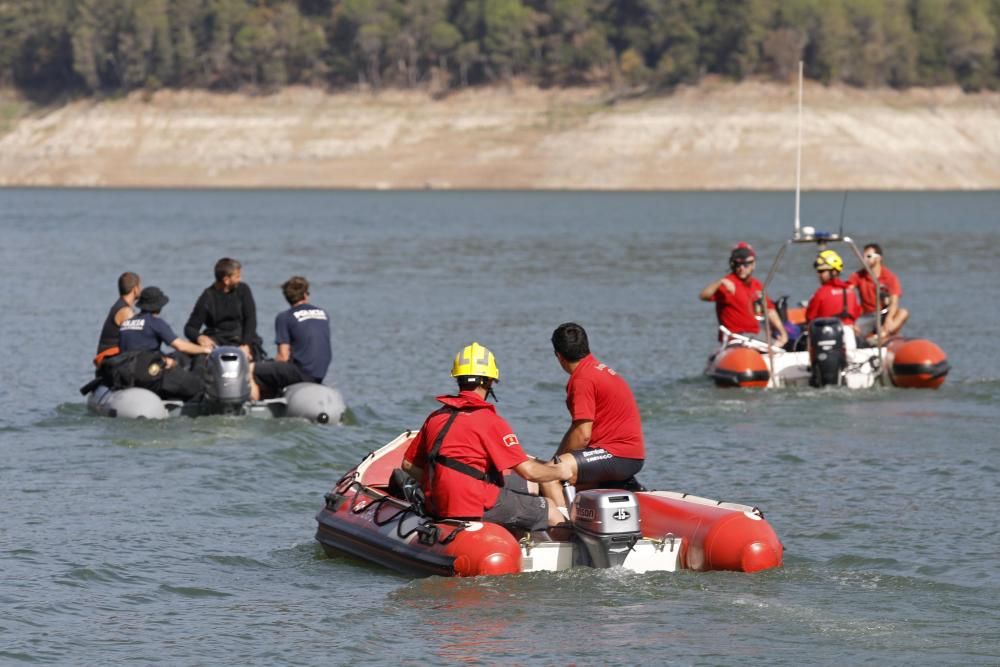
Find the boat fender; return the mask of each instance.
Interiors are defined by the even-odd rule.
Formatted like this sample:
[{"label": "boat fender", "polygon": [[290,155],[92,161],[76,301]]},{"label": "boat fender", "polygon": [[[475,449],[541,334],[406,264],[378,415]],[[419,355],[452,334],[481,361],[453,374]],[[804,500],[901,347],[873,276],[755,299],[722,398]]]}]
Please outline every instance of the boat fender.
[{"label": "boat fender", "polygon": [[489,522],[470,522],[463,525],[463,529],[454,533],[445,551],[455,557],[452,567],[457,576],[474,576],[513,574],[521,572],[521,549],[519,543],[505,527]]},{"label": "boat fender", "polygon": [[284,394],[287,404],[286,415],[290,417],[298,417],[322,424],[338,423],[347,409],[343,398],[338,390],[330,386],[309,382],[300,382],[285,388]]}]

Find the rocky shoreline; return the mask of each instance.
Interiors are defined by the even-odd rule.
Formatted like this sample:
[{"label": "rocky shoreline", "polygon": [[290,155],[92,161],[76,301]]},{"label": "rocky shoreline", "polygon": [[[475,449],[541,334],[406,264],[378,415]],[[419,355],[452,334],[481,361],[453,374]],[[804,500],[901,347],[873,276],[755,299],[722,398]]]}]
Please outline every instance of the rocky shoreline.
[{"label": "rocky shoreline", "polygon": [[[407,189],[784,190],[795,188],[796,94],[793,84],[708,82],[667,96],[616,100],[598,89],[544,90],[520,87],[467,90],[436,101],[422,92],[332,93],[294,87],[269,96],[168,91],[102,102],[84,101],[7,116],[0,128],[0,186],[315,188]],[[1000,93],[966,95],[957,89],[860,90],[809,83],[805,91],[802,185],[805,190],[880,189],[1000,189]]]}]

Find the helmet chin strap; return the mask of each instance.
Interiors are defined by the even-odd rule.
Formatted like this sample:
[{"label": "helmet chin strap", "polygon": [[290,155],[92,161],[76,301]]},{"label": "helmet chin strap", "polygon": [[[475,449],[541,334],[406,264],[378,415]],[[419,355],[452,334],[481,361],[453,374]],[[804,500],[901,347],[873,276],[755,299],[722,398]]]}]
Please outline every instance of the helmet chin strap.
[{"label": "helmet chin strap", "polygon": [[496,395],[493,390],[493,383],[491,380],[486,387],[486,395],[487,399],[491,397],[493,398],[494,402],[498,402],[498,399]]}]

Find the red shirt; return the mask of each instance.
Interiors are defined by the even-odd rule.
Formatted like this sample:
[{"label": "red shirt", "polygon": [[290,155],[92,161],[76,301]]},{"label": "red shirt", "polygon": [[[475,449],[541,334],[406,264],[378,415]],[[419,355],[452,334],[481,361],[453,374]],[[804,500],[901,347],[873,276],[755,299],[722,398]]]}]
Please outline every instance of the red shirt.
[{"label": "red shirt", "polygon": [[[436,399],[446,405],[461,409],[444,438],[438,453],[469,465],[484,472],[493,469],[501,472],[518,465],[528,459],[510,425],[496,413],[495,406],[481,399],[474,391],[463,391],[457,396],[440,396]],[[435,465],[433,473],[427,469],[427,457],[439,433],[450,417],[450,412],[439,410],[429,416],[405,453],[404,459],[424,470],[423,489],[433,511],[442,517],[477,518],[496,504],[500,488],[442,465]]]},{"label": "red shirt", "polygon": [[[760,331],[760,324],[755,315],[762,315],[755,304],[759,302],[763,294],[763,286],[757,279],[751,276],[748,283],[744,283],[732,272],[724,278],[731,281],[735,287],[735,293],[730,293],[724,286],[720,286],[710,299],[715,302],[718,322],[734,333],[755,334]],[[768,299],[768,306],[773,308],[774,304]]]},{"label": "red shirt", "polygon": [[852,325],[861,314],[861,310],[855,291],[846,283],[838,278],[834,278],[820,286],[809,301],[806,311],[806,320],[811,321],[816,318],[833,317],[838,317],[847,325]]},{"label": "red shirt", "polygon": [[[877,308],[877,297],[875,280],[868,269],[862,269],[851,275],[846,283],[858,287],[861,298],[862,313],[874,312]],[[902,289],[897,277],[883,265],[877,281],[891,296],[902,296]]]},{"label": "red shirt", "polygon": [[639,410],[630,388],[623,378],[611,368],[589,355],[580,361],[573,371],[567,384],[567,406],[573,420],[592,420],[591,446],[603,448],[615,456],[636,459],[644,459],[644,443]]}]

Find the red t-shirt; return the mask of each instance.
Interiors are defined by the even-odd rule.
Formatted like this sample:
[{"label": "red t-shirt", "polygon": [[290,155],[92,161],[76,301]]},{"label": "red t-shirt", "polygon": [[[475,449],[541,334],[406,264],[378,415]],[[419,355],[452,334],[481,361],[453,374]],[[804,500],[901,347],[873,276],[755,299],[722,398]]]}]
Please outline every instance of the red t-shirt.
[{"label": "red t-shirt", "polygon": [[809,301],[806,311],[806,320],[811,321],[817,318],[838,317],[847,325],[852,325],[862,312],[854,289],[838,278],[834,278],[820,286]]},{"label": "red t-shirt", "polygon": [[644,441],[642,432],[640,412],[630,388],[623,378],[613,369],[595,359],[591,354],[579,361],[567,384],[567,406],[573,420],[592,420],[591,446],[603,448],[615,456],[636,459],[644,459]]},{"label": "red t-shirt", "polygon": [[[862,312],[867,313],[874,312],[877,308],[877,298],[876,285],[872,275],[867,269],[862,269],[851,275],[846,283],[858,287],[861,299]],[[882,266],[877,282],[891,295],[899,297],[903,294],[898,278],[886,267]]]},{"label": "red t-shirt", "polygon": [[[755,316],[764,314],[757,312],[757,305],[763,294],[763,286],[757,279],[751,276],[747,284],[738,278],[733,272],[725,277],[732,282],[735,287],[735,293],[730,293],[722,284],[712,296],[711,300],[715,302],[718,322],[734,333],[757,334],[760,329],[760,323]],[[773,308],[774,304],[768,299],[769,308]]]},{"label": "red t-shirt", "polygon": [[[484,472],[492,469],[501,472],[518,465],[528,459],[510,425],[496,413],[495,406],[481,399],[474,391],[463,391],[457,396],[438,396],[437,401],[461,409],[445,436],[438,453],[464,463]],[[427,457],[439,433],[450,417],[450,412],[439,410],[429,416],[405,453],[404,459],[424,470],[423,489],[433,511],[442,517],[477,518],[496,504],[500,488],[442,465],[436,465],[432,475],[427,469]]]}]

